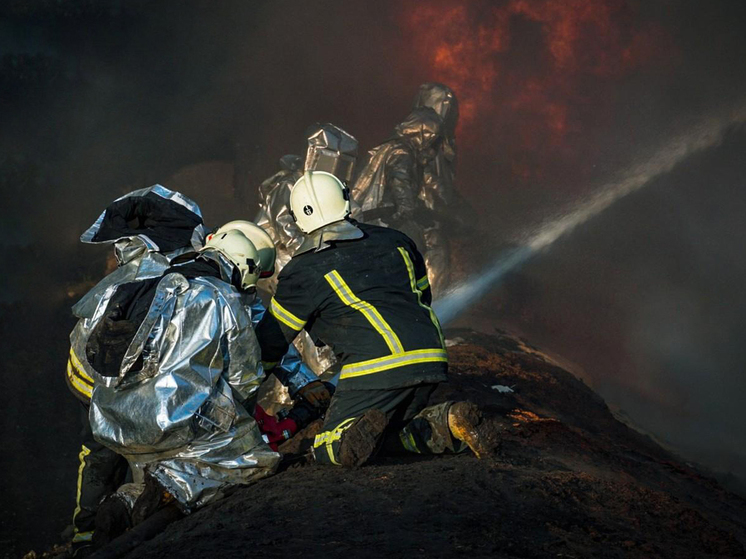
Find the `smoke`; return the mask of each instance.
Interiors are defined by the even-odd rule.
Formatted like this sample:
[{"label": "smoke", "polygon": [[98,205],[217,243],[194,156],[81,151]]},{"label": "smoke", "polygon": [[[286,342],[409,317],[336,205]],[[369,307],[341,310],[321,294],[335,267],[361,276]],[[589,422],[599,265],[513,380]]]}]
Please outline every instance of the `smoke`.
[{"label": "smoke", "polygon": [[[252,199],[259,183],[275,172],[281,155],[302,152],[306,126],[317,121],[331,121],[356,135],[363,151],[382,142],[408,112],[418,84],[438,80],[454,88],[464,110],[458,135],[457,187],[473,208],[467,219],[489,245],[513,242],[520,248],[495,258],[477,279],[450,296],[450,308],[439,308],[445,320],[482,295],[490,320],[516,321],[531,341],[576,360],[611,404],[622,406],[641,425],[689,449],[713,447],[711,464],[728,467],[723,455],[737,440],[743,356],[732,333],[742,331],[746,302],[740,294],[746,271],[742,256],[744,207],[734,203],[743,185],[743,151],[718,161],[728,172],[713,179],[717,164],[695,173],[702,151],[723,152],[717,144],[726,122],[743,120],[741,112],[697,119],[740,98],[746,83],[745,3],[686,0],[455,0],[350,2],[342,0],[292,1],[122,0],[34,0],[0,5],[0,186],[4,194],[0,215],[0,297],[6,310],[9,393],[25,395],[11,400],[4,432],[24,434],[5,445],[11,461],[24,463],[31,439],[42,449],[51,442],[42,438],[54,414],[55,443],[68,454],[48,466],[47,479],[74,479],[77,423],[62,380],[71,305],[84,285],[101,278],[107,249],[80,245],[77,238],[109,202],[130,190],[160,182],[197,200],[209,225],[255,215]],[[11,503],[46,502],[53,493],[61,499],[47,532],[54,535],[64,526],[75,483],[67,488],[23,485]],[[44,540],[36,513],[28,542]],[[27,414],[40,402],[53,402],[48,414]],[[501,280],[508,298],[486,297]],[[691,430],[683,432],[682,410],[688,410]],[[665,181],[673,176],[679,184],[667,191]],[[702,389],[703,370],[714,382]]]},{"label": "smoke", "polygon": [[496,130],[509,141],[500,142],[500,153],[510,167],[512,178],[523,182],[536,181],[554,173],[558,165],[570,163],[576,174],[586,172],[592,163],[586,156],[595,146],[589,139],[585,120],[591,112],[596,123],[613,120],[615,91],[632,76],[661,80],[682,62],[670,31],[631,2],[614,0],[507,0],[500,2],[480,0],[466,3],[453,0],[408,3],[402,17],[404,27],[413,34],[413,44],[418,58],[438,80],[451,85],[459,95],[462,117],[458,132],[468,150],[482,149],[484,136],[497,136]]},{"label": "smoke", "polygon": [[619,200],[641,189],[663,174],[668,172],[691,155],[719,144],[728,129],[746,120],[746,103],[724,114],[706,118],[692,126],[689,130],[670,139],[651,156],[621,173],[621,177],[601,187],[586,200],[553,220],[519,236],[520,247],[500,256],[489,266],[475,277],[451,289],[435,302],[434,307],[441,322],[446,326],[482,298],[509,273],[540,252],[549,249],[559,238],[569,234],[576,228],[601,213]]}]

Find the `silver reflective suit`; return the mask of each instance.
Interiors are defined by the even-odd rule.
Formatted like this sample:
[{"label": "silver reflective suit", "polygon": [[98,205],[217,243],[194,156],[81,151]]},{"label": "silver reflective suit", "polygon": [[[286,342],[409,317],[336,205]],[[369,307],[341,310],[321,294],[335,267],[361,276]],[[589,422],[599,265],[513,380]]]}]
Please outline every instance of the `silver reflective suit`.
[{"label": "silver reflective suit", "polygon": [[448,285],[450,269],[448,243],[443,231],[443,219],[449,212],[448,206],[452,202],[455,159],[455,129],[458,116],[457,101],[452,91],[443,84],[428,83],[421,86],[415,99],[413,111],[395,129],[394,137],[369,151],[367,163],[356,179],[351,195],[359,207],[352,216],[363,222],[392,227],[405,233],[421,248],[427,263],[429,279],[435,295],[439,293]]},{"label": "silver reflective suit", "polygon": [[102,244],[113,244],[118,268],[103,279],[73,306],[72,313],[79,319],[70,336],[71,347],[66,370],[66,380],[71,391],[83,403],[84,411],[76,503],[73,519],[74,532],[73,543],[85,543],[92,539],[95,516],[102,499],[112,494],[124,480],[127,467],[124,459],[94,439],[92,435],[88,418],[88,409],[95,379],[100,377],[86,359],[86,347],[94,325],[93,316],[103,296],[112,288],[126,283],[160,276],[169,265],[170,260],[184,252],[199,249],[202,245],[205,233],[199,207],[189,199],[160,185],[156,185],[135,191],[115,200],[113,204],[127,199],[131,200],[148,196],[159,196],[164,206],[174,204],[184,208],[193,214],[195,226],[192,231],[183,231],[183,247],[164,253],[150,232],[151,237],[111,230],[109,235],[99,235],[108,207],[81,237],[83,243]]},{"label": "silver reflective suit", "polygon": [[[353,136],[337,126],[327,123],[312,125],[307,131],[307,149],[305,162],[301,169],[301,160],[299,156],[286,155],[280,160],[281,170],[260,185],[260,210],[255,221],[269,233],[276,245],[277,255],[275,268],[276,272],[272,279],[267,282],[266,286],[270,292],[274,293],[278,274],[303,243],[305,237],[296,224],[290,213],[290,192],[293,186],[306,170],[330,172],[346,183],[352,181],[358,149],[358,141]],[[317,347],[305,331],[293,342],[307,365],[318,375],[329,369],[337,361],[329,347]],[[288,403],[289,400],[280,386],[276,385],[272,390],[272,399],[279,403]]]},{"label": "silver reflective suit", "polygon": [[[256,423],[243,406],[243,402],[252,397],[263,380],[264,374],[259,364],[259,350],[246,297],[225,281],[211,277],[188,279],[177,272],[172,272],[160,279],[148,311],[123,358],[118,376],[101,378],[96,384],[91,401],[90,420],[95,438],[129,460],[136,482],[140,482],[145,471],[173,496],[184,511],[191,511],[222,495],[230,485],[249,483],[272,474],[279,464],[280,456],[265,443]],[[216,251],[206,251],[202,257],[210,258],[220,265],[222,278],[231,278],[232,264]],[[109,288],[100,300],[92,321],[101,320],[107,305],[116,288]],[[141,368],[133,366],[141,360]]]},{"label": "silver reflective suit", "polygon": [[455,133],[458,120],[458,103],[453,91],[445,85],[437,83],[425,83],[420,86],[413,105],[414,108],[427,107],[435,111],[443,119],[442,140],[437,147],[435,156],[423,166],[422,182],[419,198],[434,215],[430,222],[424,229],[424,250],[427,267],[430,271],[433,288],[436,293],[440,293],[450,284],[450,246],[444,230],[444,217],[454,213],[453,205],[455,194],[454,182],[457,151]]},{"label": "silver reflective suit", "polygon": [[259,188],[260,200],[259,204],[260,209],[254,221],[268,233],[274,242],[277,253],[275,267],[276,272],[272,279],[267,280],[267,284],[273,292],[276,284],[276,277],[279,272],[290,259],[302,241],[303,236],[291,215],[289,203],[290,189],[303,174],[302,157],[295,155],[285,155],[280,160],[281,170],[264,181]]},{"label": "silver reflective suit", "polygon": [[[70,336],[71,352],[66,375],[69,386],[74,394],[85,403],[89,402],[94,382],[99,376],[85,358],[85,348],[93,327],[91,319],[103,295],[109,288],[129,282],[160,276],[167,268],[171,260],[182,254],[202,247],[206,232],[204,225],[200,224],[195,227],[187,246],[167,253],[162,252],[157,242],[144,234],[133,236],[113,236],[104,240],[93,240],[99,233],[106,211],[104,211],[92,226],[83,233],[80,241],[90,244],[113,244],[118,266],[116,270],[109,274],[83,296],[72,308],[73,315],[79,319]],[[149,194],[154,194],[182,206],[197,216],[201,222],[201,211],[196,203],[179,193],[168,189],[160,185],[154,185],[147,188],[137,190],[119,198],[115,202],[130,198],[143,197]]]}]

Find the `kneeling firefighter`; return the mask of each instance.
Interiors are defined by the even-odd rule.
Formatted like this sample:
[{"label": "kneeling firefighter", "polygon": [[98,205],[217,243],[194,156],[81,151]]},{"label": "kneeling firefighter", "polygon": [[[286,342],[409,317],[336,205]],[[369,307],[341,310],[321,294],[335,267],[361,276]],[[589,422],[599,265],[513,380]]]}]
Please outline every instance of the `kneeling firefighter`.
[{"label": "kneeling firefighter", "polygon": [[[259,423],[262,431],[273,449],[277,450],[277,445],[291,437],[300,429],[319,417],[327,408],[334,389],[333,384],[321,382],[311,369],[303,362],[297,349],[291,343],[287,352],[270,371],[282,385],[287,388],[290,397],[294,404],[291,410],[283,410],[283,419],[279,420],[271,414],[266,413],[264,408],[257,403],[252,414]],[[207,236],[208,242],[215,237],[232,229],[239,230],[250,240],[257,250],[261,270],[260,279],[273,277],[276,258],[276,248],[269,234],[261,227],[251,222],[243,220],[235,220],[225,224]],[[252,296],[247,304],[250,308],[252,324],[256,327],[266,312],[266,308],[258,296]]]},{"label": "kneeling firefighter", "polygon": [[66,369],[66,378],[69,388],[81,403],[81,446],[77,479],[76,505],[73,517],[73,554],[83,553],[92,541],[96,513],[101,502],[119,488],[128,471],[127,461],[93,438],[88,417],[91,395],[98,374],[85,358],[85,349],[94,325],[94,316],[98,303],[107,291],[119,285],[161,276],[172,260],[185,252],[192,252],[203,246],[205,230],[200,209],[195,202],[183,195],[158,184],[129,193],[117,199],[106,207],[92,226],[83,233],[81,241],[87,244],[109,244],[113,246],[117,267],[88,292],[73,306],[72,311],[78,321],[70,336],[71,347]]},{"label": "kneeling firefighter", "polygon": [[[129,506],[136,520],[145,518],[168,494],[182,511],[189,512],[223,495],[230,486],[248,484],[275,472],[281,457],[267,445],[257,424],[246,408],[265,376],[259,364],[259,350],[245,298],[250,295],[260,273],[259,258],[255,247],[239,230],[228,230],[212,237],[199,252],[176,259],[160,277],[121,285],[106,292],[95,310],[93,331],[86,347],[86,359],[99,374],[91,399],[90,420],[94,438],[128,460],[138,491],[120,490],[122,502]],[[155,490],[141,492],[145,486]]]},{"label": "kneeling firefighter", "polygon": [[338,384],[321,432],[314,441],[314,455],[317,462],[354,467],[365,463],[382,444],[386,452],[407,451],[418,453],[459,452],[469,447],[479,456],[484,450],[476,428],[481,418],[477,407],[467,402],[448,402],[428,407],[428,401],[437,384],[446,380],[447,355],[439,323],[430,306],[431,297],[424,260],[414,243],[404,234],[390,228],[356,223],[348,218],[350,211],[349,192],[337,178],[326,172],[307,172],[294,184],[290,200],[291,211],[305,237],[302,245],[278,277],[278,286],[269,308],[256,330],[264,362],[276,362],[299,332],[305,329],[316,342],[331,346],[342,365]]}]

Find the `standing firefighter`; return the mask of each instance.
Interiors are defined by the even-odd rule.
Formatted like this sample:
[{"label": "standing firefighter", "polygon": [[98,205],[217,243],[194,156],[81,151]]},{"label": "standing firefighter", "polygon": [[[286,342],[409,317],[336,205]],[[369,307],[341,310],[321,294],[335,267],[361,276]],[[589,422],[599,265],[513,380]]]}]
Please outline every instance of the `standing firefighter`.
[{"label": "standing firefighter", "polygon": [[458,105],[453,91],[441,84],[427,83],[420,86],[412,110],[405,120],[395,127],[393,137],[369,151],[367,163],[358,176],[352,189],[353,200],[361,207],[353,214],[366,223],[392,227],[405,233],[423,248],[431,283],[438,294],[447,286],[450,278],[450,259],[448,242],[443,229],[444,221],[453,221],[454,179],[456,150],[455,145],[455,129],[458,116]]},{"label": "standing firefighter", "polygon": [[199,207],[192,200],[159,184],[127,194],[111,203],[81,238],[81,242],[95,244],[113,244],[118,267],[95,286],[72,308],[73,313],[79,320],[70,336],[71,348],[66,370],[66,378],[69,388],[81,402],[82,442],[79,461],[75,511],[73,515],[73,552],[91,545],[96,513],[101,501],[116,490],[123,481],[128,469],[126,460],[94,439],[88,417],[94,381],[99,376],[86,358],[85,349],[95,323],[95,310],[107,291],[125,283],[140,281],[159,276],[168,268],[170,260],[186,251],[194,251],[202,246],[205,232]]},{"label": "standing firefighter", "polygon": [[[276,261],[272,267],[281,270],[290,259],[293,253],[300,245],[302,241],[302,235],[290,214],[289,203],[289,194],[293,184],[303,175],[303,161],[300,156],[288,154],[279,159],[281,170],[262,182],[259,188],[260,204],[260,209],[255,219],[256,223],[269,234],[276,248]],[[270,280],[268,287],[274,291],[274,282]]]},{"label": "standing firefighter", "polygon": [[426,264],[432,276],[431,280],[437,282],[435,288],[439,294],[451,281],[450,248],[445,229],[445,222],[458,222],[456,205],[462,204],[455,189],[456,143],[455,133],[458,120],[458,103],[454,92],[447,86],[437,83],[425,83],[420,86],[413,105],[415,109],[425,107],[434,110],[442,120],[443,124],[440,139],[434,143],[434,153],[423,162],[421,185],[418,197],[427,211],[423,233]]},{"label": "standing firefighter", "polygon": [[480,414],[473,404],[462,402],[427,407],[428,399],[438,383],[446,381],[447,355],[438,321],[429,305],[431,298],[424,261],[415,244],[406,235],[392,229],[349,221],[350,206],[349,192],[335,176],[322,172],[306,172],[293,188],[289,205],[306,239],[278,278],[278,285],[268,313],[256,329],[264,361],[275,362],[301,330],[306,330],[315,341],[329,345],[342,364],[340,379],[322,430],[313,443],[317,462],[348,466],[362,465],[372,456],[383,439],[386,450],[434,453],[459,452],[469,446],[478,456],[482,451],[476,428]]}]

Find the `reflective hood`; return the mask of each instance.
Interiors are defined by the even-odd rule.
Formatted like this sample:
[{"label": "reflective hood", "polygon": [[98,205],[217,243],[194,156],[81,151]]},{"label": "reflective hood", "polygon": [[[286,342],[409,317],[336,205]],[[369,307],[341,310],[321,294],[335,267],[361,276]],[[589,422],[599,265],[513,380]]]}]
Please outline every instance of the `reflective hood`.
[{"label": "reflective hood", "polygon": [[304,170],[309,171],[323,171],[331,173],[344,182],[351,181],[358,152],[358,142],[355,137],[335,125],[328,123],[314,125],[307,130],[308,146]]}]

